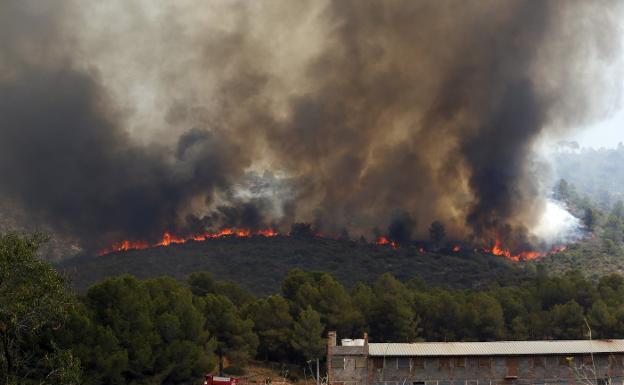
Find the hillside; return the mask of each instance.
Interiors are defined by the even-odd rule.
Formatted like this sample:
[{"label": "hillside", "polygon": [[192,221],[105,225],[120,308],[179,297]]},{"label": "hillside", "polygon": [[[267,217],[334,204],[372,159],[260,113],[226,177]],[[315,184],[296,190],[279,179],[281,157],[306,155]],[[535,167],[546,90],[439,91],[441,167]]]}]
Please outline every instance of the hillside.
[{"label": "hillside", "polygon": [[577,193],[588,198],[593,203],[604,209],[611,206],[620,200],[624,200],[624,145],[621,145],[614,149],[601,149],[597,150],[588,148],[578,151],[568,151],[555,154],[553,158],[555,172],[558,177],[566,180],[576,188]]},{"label": "hillside", "polygon": [[624,273],[624,200],[624,145],[620,144],[616,149],[584,149],[579,151],[561,152],[555,156],[555,167],[558,175],[563,178],[554,189],[554,196],[564,202],[572,214],[578,217],[582,222],[585,233],[584,238],[571,245],[563,252],[540,259],[534,263],[545,267],[550,274],[560,274],[570,270],[578,270],[594,280],[609,273]]},{"label": "hillside", "polygon": [[550,274],[559,275],[571,270],[579,270],[586,276],[592,280],[596,280],[603,276],[613,273],[624,274],[624,250],[621,242],[616,242],[607,238],[603,235],[598,236],[594,234],[594,237],[582,240],[569,246],[564,252],[546,256],[538,260],[531,262],[531,264],[540,265],[544,267]]},{"label": "hillside", "polygon": [[429,285],[462,288],[482,287],[497,282],[504,284],[515,284],[531,275],[531,271],[499,257],[471,252],[448,255],[420,252],[414,247],[393,249],[387,246],[312,237],[303,238],[279,237],[224,238],[149,249],[114,253],[102,256],[84,256],[64,261],[58,265],[59,269],[67,273],[77,289],[81,290],[106,277],[127,273],[143,278],[167,275],[183,280],[190,272],[206,270],[213,273],[218,279],[235,281],[255,294],[270,294],[278,291],[282,279],[291,269],[300,268],[309,271],[328,271],[349,287],[359,281],[371,282],[384,272],[390,272],[400,279],[406,281],[418,276]]}]

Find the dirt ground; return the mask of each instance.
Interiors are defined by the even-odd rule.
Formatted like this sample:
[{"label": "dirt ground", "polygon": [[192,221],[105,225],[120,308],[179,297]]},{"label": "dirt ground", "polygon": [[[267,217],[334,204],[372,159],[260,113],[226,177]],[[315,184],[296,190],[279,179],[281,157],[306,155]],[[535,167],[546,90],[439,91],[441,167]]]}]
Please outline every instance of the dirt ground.
[{"label": "dirt ground", "polygon": [[290,364],[271,363],[254,361],[247,366],[245,375],[240,376],[241,381],[241,385],[315,385],[315,379],[313,375],[315,368],[313,365],[305,368],[305,374],[304,367]]}]

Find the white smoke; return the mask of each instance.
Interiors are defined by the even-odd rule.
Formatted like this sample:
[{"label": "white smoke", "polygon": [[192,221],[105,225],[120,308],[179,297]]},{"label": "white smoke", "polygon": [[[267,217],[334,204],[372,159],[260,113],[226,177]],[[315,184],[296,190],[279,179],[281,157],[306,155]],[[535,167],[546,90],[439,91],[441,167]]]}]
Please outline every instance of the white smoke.
[{"label": "white smoke", "polygon": [[533,229],[533,233],[544,241],[550,247],[564,245],[579,240],[583,235],[581,223],[579,219],[571,214],[567,209],[564,203],[552,199],[548,199],[545,208],[540,219],[537,224]]}]

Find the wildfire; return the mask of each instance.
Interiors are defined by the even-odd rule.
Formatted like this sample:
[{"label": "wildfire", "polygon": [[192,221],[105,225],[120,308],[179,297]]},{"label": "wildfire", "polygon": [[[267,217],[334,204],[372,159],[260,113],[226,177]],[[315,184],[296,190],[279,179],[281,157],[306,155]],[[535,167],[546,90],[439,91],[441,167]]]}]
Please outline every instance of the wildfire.
[{"label": "wildfire", "polygon": [[125,240],[115,244],[111,248],[100,251],[99,256],[113,252],[144,249],[161,246],[168,246],[172,244],[182,244],[191,241],[204,241],[209,239],[213,239],[227,237],[245,238],[253,236],[273,237],[279,235],[276,230],[268,229],[253,231],[246,229],[238,229],[226,228],[216,232],[208,232],[186,236],[177,236],[167,232],[164,233],[160,241],[153,243],[149,243],[145,241],[139,241]]},{"label": "wildfire", "polygon": [[508,258],[512,257],[510,250],[501,248],[500,243],[501,242],[497,239],[493,248],[489,251],[493,254],[499,256],[504,256]]},{"label": "wildfire", "polygon": [[124,251],[136,249],[142,249],[147,248],[150,246],[148,243],[141,241],[132,241],[126,240],[117,244],[112,247],[113,250],[101,252],[102,255],[111,251]]},{"label": "wildfire", "polygon": [[484,250],[498,256],[503,256],[509,259],[516,261],[525,261],[532,260],[551,254],[560,252],[565,251],[566,247],[565,246],[553,248],[550,252],[528,251],[523,251],[519,253],[514,254],[508,249],[502,247],[500,241],[496,240],[494,245],[491,250]]},{"label": "wildfire", "polygon": [[[145,249],[154,247],[167,246],[174,244],[182,244],[191,241],[203,241],[225,237],[240,238],[246,238],[255,236],[270,237],[274,237],[279,235],[278,231],[271,229],[255,230],[231,228],[225,228],[218,231],[207,232],[185,236],[179,236],[168,232],[164,232],[160,240],[153,243],[142,241],[125,240],[115,244],[109,248],[101,251],[97,254],[102,255],[114,252]],[[517,262],[537,259],[546,255],[565,251],[567,247],[563,246],[554,248],[547,252],[533,251],[524,251],[517,253],[513,253],[509,248],[505,248],[498,238],[491,249],[485,248],[482,251],[498,256],[502,256]],[[387,237],[381,236],[376,239],[375,243],[379,245],[388,245],[394,249],[398,248],[398,244]],[[456,253],[461,251],[462,247],[455,244],[452,248],[452,252]],[[418,251],[423,254],[426,250],[421,246]],[[315,237],[325,237],[320,233],[315,233]],[[477,252],[476,247],[473,251]]]},{"label": "wildfire", "polygon": [[385,237],[381,236],[382,237],[377,238],[376,243],[379,245],[389,245],[393,248],[397,248],[398,246],[396,242],[392,241]]}]

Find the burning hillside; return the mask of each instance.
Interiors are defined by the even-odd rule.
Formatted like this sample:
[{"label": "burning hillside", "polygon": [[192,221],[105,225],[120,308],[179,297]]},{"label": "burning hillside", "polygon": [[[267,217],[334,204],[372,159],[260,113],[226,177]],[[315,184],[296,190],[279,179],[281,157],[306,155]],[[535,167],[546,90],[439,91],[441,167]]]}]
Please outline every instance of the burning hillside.
[{"label": "burning hillside", "polygon": [[227,228],[216,232],[208,232],[187,236],[177,236],[173,235],[168,232],[164,233],[161,240],[154,243],[150,243],[146,241],[138,241],[126,240],[116,243],[111,248],[100,250],[99,255],[103,255],[113,252],[145,249],[155,247],[168,246],[174,244],[183,244],[192,241],[200,242],[212,239],[227,237],[246,238],[255,236],[272,237],[279,235],[276,231],[270,229],[253,231],[244,229],[235,229]]},{"label": "burning hillside", "polygon": [[514,253],[509,249],[507,249],[501,246],[499,241],[497,239],[494,246],[490,249],[486,249],[483,251],[499,256],[503,256],[511,260],[516,261],[527,261],[537,259],[545,256],[551,254],[559,253],[566,250],[566,246],[554,247],[547,251],[522,251]]},{"label": "burning hillside", "polygon": [[[104,255],[116,252],[137,250],[181,244],[189,242],[202,242],[217,239],[263,237],[268,238],[275,237],[303,236],[309,238],[323,238],[337,240],[350,241],[343,236],[335,236],[331,237],[320,233],[311,231],[309,225],[303,224],[298,224],[293,227],[302,226],[306,228],[305,232],[297,234],[293,231],[281,234],[277,231],[272,229],[256,230],[227,228],[212,232],[204,232],[200,234],[181,236],[173,235],[168,232],[164,233],[161,240],[154,242],[126,240],[116,243],[109,248],[100,250],[99,255]],[[401,244],[385,236],[380,236],[373,242],[380,246],[386,246],[396,249],[400,247],[416,247],[419,253],[429,253],[433,252],[453,254],[462,252],[484,252],[497,256],[501,256],[516,262],[533,260],[547,255],[565,250],[565,246],[561,247],[555,247],[547,251],[519,251],[515,252],[503,246],[499,240],[495,240],[492,248],[476,248],[463,243],[463,247],[451,241],[443,248],[439,248],[430,241],[411,241]],[[367,243],[364,239],[359,243]]]},{"label": "burning hillside", "polygon": [[227,236],[200,242],[193,241],[169,246],[113,253],[102,257],[91,255],[66,260],[59,263],[58,267],[68,274],[72,285],[82,290],[106,277],[127,273],[143,279],[167,275],[183,280],[193,271],[210,271],[222,280],[235,280],[255,294],[279,292],[281,280],[288,272],[295,268],[311,271],[329,271],[352,288],[358,281],[369,282],[375,279],[380,271],[389,272],[406,281],[419,276],[428,284],[449,287],[486,287],[496,281],[508,286],[523,281],[532,271],[501,257],[481,252],[471,253],[434,254],[422,251],[417,247],[404,246],[394,249],[388,245],[381,246],[373,243],[363,243],[358,240],[348,241],[311,236],[307,237],[278,235],[274,237],[251,236],[242,238]]}]

